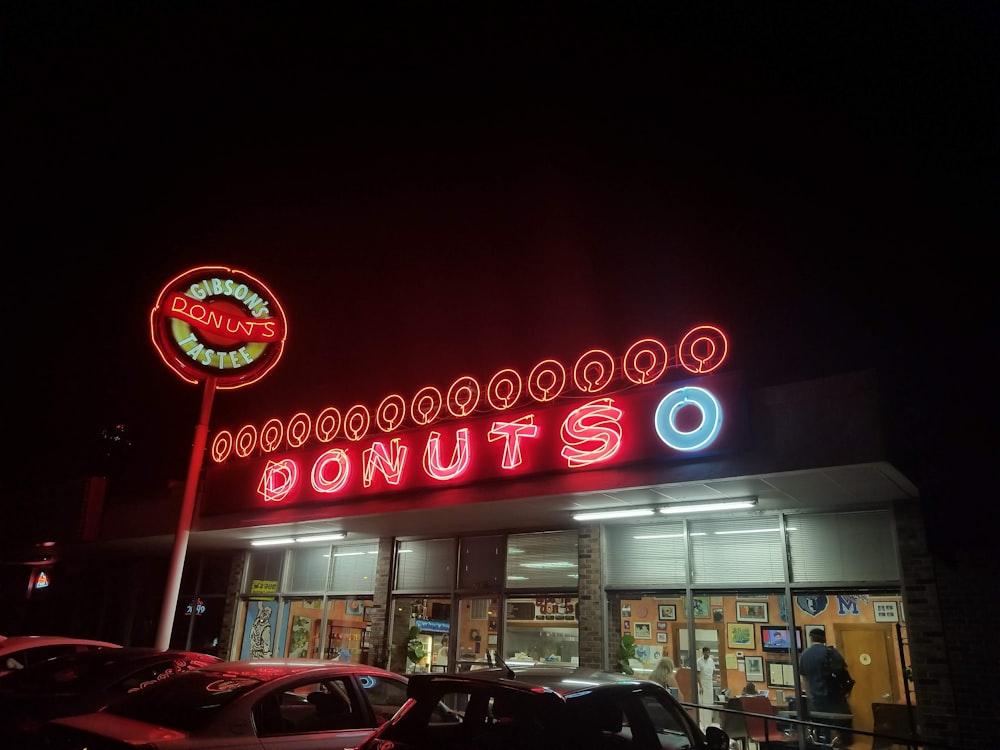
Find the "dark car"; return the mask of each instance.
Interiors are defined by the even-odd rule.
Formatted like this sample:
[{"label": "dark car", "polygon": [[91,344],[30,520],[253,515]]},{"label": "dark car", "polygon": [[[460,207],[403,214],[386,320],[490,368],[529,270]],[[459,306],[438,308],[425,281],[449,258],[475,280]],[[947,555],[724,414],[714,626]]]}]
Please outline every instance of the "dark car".
[{"label": "dark car", "polygon": [[196,750],[202,748],[280,748],[284,750],[338,750],[359,745],[373,729],[394,715],[407,699],[407,678],[377,667],[354,663],[295,659],[254,659],[218,663],[178,675],[129,696],[99,712],[53,720],[43,729],[46,750],[111,750],[140,747],[144,750]]},{"label": "dark car", "polygon": [[[720,729],[712,726],[704,734],[674,697],[659,684],[625,675],[580,668],[531,667],[516,671],[504,668],[455,674],[411,674],[408,689],[409,698],[397,714],[358,746],[358,750],[412,750],[451,748],[458,750],[567,750],[617,748],[636,750],[729,750],[729,737]],[[452,709],[451,713],[441,712],[442,704]]]},{"label": "dark car", "polygon": [[140,647],[104,649],[68,654],[9,673],[0,680],[0,748],[37,748],[39,730],[48,719],[95,711],[119,700],[129,693],[187,670],[220,661],[219,657],[183,650],[164,650]]}]

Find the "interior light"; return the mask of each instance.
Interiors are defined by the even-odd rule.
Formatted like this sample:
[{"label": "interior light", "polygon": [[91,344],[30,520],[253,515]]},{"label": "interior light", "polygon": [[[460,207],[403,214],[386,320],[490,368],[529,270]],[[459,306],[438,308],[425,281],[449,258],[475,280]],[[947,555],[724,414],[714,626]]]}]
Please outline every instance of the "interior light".
[{"label": "interior light", "polygon": [[654,514],[654,510],[649,508],[634,508],[625,510],[617,510],[599,511],[577,514],[573,516],[573,520],[582,521],[645,516],[650,516]]},{"label": "interior light", "polygon": [[301,543],[327,541],[340,540],[344,539],[346,535],[343,533],[337,532],[339,533],[333,533],[299,537],[295,537],[294,540],[297,543]]},{"label": "interior light", "polygon": [[292,544],[295,540],[289,536],[285,538],[276,538],[255,540],[251,541],[251,545],[256,546],[266,546],[288,544]]},{"label": "interior light", "polygon": [[355,551],[353,552],[346,552],[334,553],[333,557],[350,556],[357,556],[366,554],[365,552],[359,551]]},{"label": "interior light", "polygon": [[566,561],[560,561],[556,562],[523,563],[519,566],[534,569],[549,569],[572,568],[577,567],[577,564]]},{"label": "interior light", "polygon": [[757,497],[744,499],[702,503],[682,503],[659,508],[659,512],[663,514],[676,514],[713,511],[749,508],[757,506]]},{"label": "interior light", "polygon": [[660,534],[638,535],[633,536],[634,539],[639,540],[653,540],[658,539],[679,538],[684,537],[684,533],[674,533],[672,534]]}]

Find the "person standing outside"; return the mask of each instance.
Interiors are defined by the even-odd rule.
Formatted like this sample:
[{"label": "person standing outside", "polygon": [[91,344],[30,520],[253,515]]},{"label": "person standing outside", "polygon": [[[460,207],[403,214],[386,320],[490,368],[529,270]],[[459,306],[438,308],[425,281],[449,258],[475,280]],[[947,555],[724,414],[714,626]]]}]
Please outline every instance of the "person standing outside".
[{"label": "person standing outside", "polygon": [[[808,699],[809,713],[820,712],[842,714],[852,714],[846,695],[831,692],[827,677],[831,669],[836,669],[846,666],[846,661],[839,651],[834,647],[827,645],[825,631],[819,628],[809,630],[809,647],[801,654],[799,668],[801,680]],[[843,724],[847,729],[851,726],[852,720],[835,720],[816,717],[814,720],[829,724]],[[818,741],[829,742],[829,730],[821,727],[818,731]],[[849,733],[841,732],[841,743],[845,745],[850,744],[851,738]]]},{"label": "person standing outside", "polygon": [[[716,666],[709,647],[702,647],[702,656],[698,658],[696,664],[698,675],[699,702],[702,706],[711,705],[714,701],[714,689],[713,685]],[[701,707],[699,711],[699,721],[703,730],[707,729],[712,719],[712,709]]]}]

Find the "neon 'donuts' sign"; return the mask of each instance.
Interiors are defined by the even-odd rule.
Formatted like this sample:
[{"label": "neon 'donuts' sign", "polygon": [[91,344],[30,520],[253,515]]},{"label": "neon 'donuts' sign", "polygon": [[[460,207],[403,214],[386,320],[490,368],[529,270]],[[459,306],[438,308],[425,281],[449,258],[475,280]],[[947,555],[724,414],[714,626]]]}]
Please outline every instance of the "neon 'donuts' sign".
[{"label": "neon 'donuts' sign", "polygon": [[258,381],[277,364],[283,352],[287,330],[285,315],[277,299],[264,283],[244,271],[222,266],[200,266],[180,274],[163,287],[150,314],[151,338],[161,358],[182,380],[195,384],[214,377],[219,389],[235,389]]}]

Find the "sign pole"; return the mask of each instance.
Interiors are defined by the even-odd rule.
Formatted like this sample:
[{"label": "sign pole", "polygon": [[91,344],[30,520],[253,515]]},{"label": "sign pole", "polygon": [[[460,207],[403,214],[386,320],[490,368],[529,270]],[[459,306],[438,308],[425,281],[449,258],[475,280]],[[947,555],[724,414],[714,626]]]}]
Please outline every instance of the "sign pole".
[{"label": "sign pole", "polygon": [[217,382],[215,377],[207,377],[204,384],[204,389],[199,418],[195,431],[189,465],[168,578],[165,589],[155,647],[161,650],[170,648],[170,641],[177,604],[203,459],[207,443],[210,415]]}]

